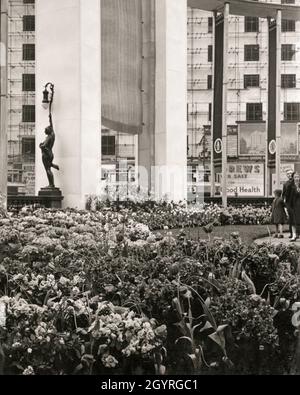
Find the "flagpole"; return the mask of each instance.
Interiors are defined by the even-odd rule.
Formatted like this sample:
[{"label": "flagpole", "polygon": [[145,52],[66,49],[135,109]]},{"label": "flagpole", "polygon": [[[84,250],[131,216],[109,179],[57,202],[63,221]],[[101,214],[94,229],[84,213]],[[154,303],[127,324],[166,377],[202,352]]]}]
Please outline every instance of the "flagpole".
[{"label": "flagpole", "polygon": [[7,0],[1,0],[0,7],[0,208],[6,208],[7,202],[7,54],[8,32],[8,5]]},{"label": "flagpole", "polygon": [[[266,114],[266,130],[265,134],[266,138],[265,147],[265,197],[268,198],[269,196],[269,176],[270,178],[269,169],[269,109],[268,107]],[[269,66],[270,60],[270,56],[269,52],[270,44],[270,18],[267,19],[268,27],[268,66],[270,70],[270,64]],[[270,83],[269,81],[270,77],[270,73],[268,73],[267,76],[268,96],[268,106],[270,105],[269,94],[269,89]]]},{"label": "flagpole", "polygon": [[230,6],[227,2],[224,9],[224,38],[223,61],[223,107],[222,111],[223,115],[222,130],[222,199],[223,207],[227,209],[227,146],[227,132],[228,134],[227,125],[227,116],[228,82],[228,35],[229,31],[228,27],[229,17],[229,12]]},{"label": "flagpole", "polygon": [[[215,197],[215,173],[214,152],[214,106],[212,103],[211,110],[211,191],[210,193],[211,197]],[[213,61],[212,73],[213,89],[212,96],[214,101],[215,83],[215,52],[214,50],[212,51]],[[217,13],[215,10],[213,20],[213,25],[214,39],[215,41],[216,31],[216,23]]]},{"label": "flagpole", "polygon": [[281,182],[280,178],[281,172],[281,30],[282,14],[281,10],[277,10],[277,16],[276,21],[277,27],[276,32],[277,36],[276,49],[277,54],[276,59],[276,188],[280,189]]}]

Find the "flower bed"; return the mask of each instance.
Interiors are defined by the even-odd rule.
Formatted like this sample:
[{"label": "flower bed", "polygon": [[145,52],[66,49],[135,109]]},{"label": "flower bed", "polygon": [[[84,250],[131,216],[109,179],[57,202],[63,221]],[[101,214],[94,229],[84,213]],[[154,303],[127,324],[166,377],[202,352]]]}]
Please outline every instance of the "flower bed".
[{"label": "flower bed", "polygon": [[136,217],[125,211],[107,210],[103,212],[56,211],[40,210],[0,219],[0,370],[1,355],[5,357],[3,369],[6,374],[58,374],[157,373],[208,373],[212,374],[235,373],[239,374],[290,373],[296,341],[291,320],[291,305],[299,299],[298,252],[296,247],[244,245],[237,234],[232,234],[230,240],[190,241],[183,230],[176,239],[170,235],[152,234],[147,226],[136,222]]},{"label": "flower bed", "polygon": [[230,207],[226,210],[217,205],[210,204],[206,204],[202,206],[192,206],[186,207],[185,204],[179,204],[163,202],[157,202],[149,200],[142,202],[120,202],[116,201],[112,202],[108,201],[104,202],[95,197],[90,197],[87,202],[87,210],[104,212],[103,211],[108,209],[128,215],[134,218],[136,222],[142,223],[148,226],[152,230],[158,230],[166,228],[170,229],[192,227],[201,227],[212,223],[216,226],[221,225],[266,225],[271,223],[271,210],[269,206],[259,207],[248,205],[240,207]]}]

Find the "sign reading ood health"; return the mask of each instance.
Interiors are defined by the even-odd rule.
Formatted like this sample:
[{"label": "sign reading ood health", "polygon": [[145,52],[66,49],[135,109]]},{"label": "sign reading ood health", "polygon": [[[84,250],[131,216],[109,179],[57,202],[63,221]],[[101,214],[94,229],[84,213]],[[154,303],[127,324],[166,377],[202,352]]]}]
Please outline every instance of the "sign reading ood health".
[{"label": "sign reading ood health", "polygon": [[255,197],[264,196],[264,165],[255,163],[254,164],[248,163],[240,163],[238,164],[234,163],[232,164],[228,164],[227,171],[227,186],[228,196]]}]

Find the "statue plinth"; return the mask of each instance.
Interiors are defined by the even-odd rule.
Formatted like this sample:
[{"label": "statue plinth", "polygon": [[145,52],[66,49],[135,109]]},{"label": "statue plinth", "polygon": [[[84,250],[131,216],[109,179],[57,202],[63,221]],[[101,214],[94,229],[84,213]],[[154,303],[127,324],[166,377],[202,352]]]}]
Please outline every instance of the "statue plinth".
[{"label": "statue plinth", "polygon": [[55,187],[45,187],[47,188],[42,188],[39,192],[39,197],[43,198],[44,201],[47,208],[56,209],[61,209],[62,207],[62,202],[64,198],[60,189]]}]

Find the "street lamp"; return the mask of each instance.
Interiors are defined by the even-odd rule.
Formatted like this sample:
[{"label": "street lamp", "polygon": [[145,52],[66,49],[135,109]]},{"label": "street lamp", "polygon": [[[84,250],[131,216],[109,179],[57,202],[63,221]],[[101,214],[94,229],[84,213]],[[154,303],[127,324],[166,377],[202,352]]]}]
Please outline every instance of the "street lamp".
[{"label": "street lamp", "polygon": [[42,104],[45,109],[49,108],[49,112],[51,115],[51,109],[53,101],[54,95],[54,84],[53,84],[49,82],[45,86],[45,88],[43,92],[43,99]]}]

